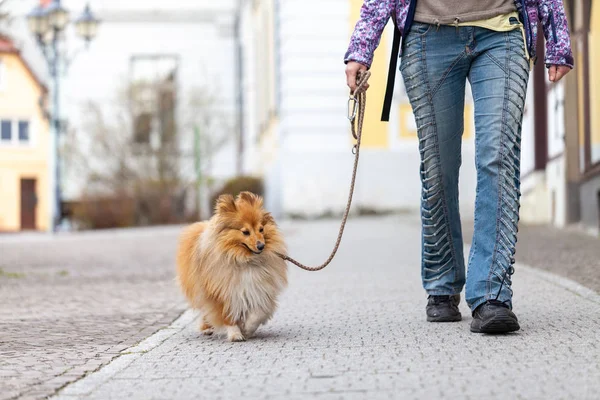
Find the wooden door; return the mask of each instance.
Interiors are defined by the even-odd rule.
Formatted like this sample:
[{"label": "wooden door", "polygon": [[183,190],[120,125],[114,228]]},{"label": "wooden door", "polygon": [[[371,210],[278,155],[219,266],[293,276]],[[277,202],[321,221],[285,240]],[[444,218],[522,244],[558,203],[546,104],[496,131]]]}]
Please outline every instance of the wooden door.
[{"label": "wooden door", "polygon": [[21,179],[21,230],[36,230],[36,217],[35,219],[37,202],[36,189],[36,179]]}]

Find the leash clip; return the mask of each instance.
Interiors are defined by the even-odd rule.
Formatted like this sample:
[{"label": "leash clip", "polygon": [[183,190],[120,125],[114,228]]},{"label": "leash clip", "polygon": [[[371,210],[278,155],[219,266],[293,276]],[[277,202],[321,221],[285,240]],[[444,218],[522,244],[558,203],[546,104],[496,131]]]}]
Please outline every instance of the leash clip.
[{"label": "leash clip", "polygon": [[[348,100],[347,108],[347,117],[351,123],[355,119],[358,109],[358,101],[356,97],[354,96],[350,96]],[[353,102],[353,106],[351,106],[352,101]]]}]

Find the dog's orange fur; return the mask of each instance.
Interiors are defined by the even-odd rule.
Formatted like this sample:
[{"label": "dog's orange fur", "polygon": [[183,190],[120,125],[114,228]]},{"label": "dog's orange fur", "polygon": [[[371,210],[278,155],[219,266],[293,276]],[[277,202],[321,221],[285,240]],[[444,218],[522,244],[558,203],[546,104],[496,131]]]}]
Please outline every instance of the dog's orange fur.
[{"label": "dog's orange fur", "polygon": [[[263,209],[263,198],[249,192],[242,192],[235,199],[230,195],[221,195],[217,201],[214,215],[210,220],[195,223],[185,228],[181,236],[177,253],[177,273],[180,286],[190,305],[204,313],[200,328],[206,334],[212,334],[215,329],[219,330],[225,328],[229,341],[240,341],[252,336],[259,326],[271,318],[277,307],[277,299],[281,292],[287,285],[287,265],[276,253],[286,254],[284,241],[272,216]],[[264,243],[264,248],[260,252],[260,243]]]}]

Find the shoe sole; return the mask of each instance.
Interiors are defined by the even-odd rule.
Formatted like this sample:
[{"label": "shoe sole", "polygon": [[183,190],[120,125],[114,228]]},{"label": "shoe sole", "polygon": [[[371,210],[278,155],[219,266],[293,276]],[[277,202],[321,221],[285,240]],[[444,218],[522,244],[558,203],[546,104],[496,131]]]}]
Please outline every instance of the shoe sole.
[{"label": "shoe sole", "polygon": [[508,333],[518,331],[520,328],[519,323],[515,319],[508,316],[502,316],[500,317],[496,317],[482,322],[480,326],[474,325],[472,322],[471,327],[471,332],[478,333],[489,333],[493,334]]},{"label": "shoe sole", "polygon": [[462,318],[461,314],[460,314],[453,316],[437,317],[433,317],[427,316],[427,321],[430,322],[457,322],[462,320]]}]

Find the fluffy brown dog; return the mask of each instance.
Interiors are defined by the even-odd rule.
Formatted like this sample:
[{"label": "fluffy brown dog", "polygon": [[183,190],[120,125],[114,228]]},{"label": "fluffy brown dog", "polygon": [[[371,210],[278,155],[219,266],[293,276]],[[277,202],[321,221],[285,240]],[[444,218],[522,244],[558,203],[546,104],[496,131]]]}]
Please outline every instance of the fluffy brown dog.
[{"label": "fluffy brown dog", "polygon": [[203,317],[200,328],[203,333],[209,335],[216,331],[226,331],[228,341],[242,341],[252,336],[260,325],[268,321],[276,310],[278,297],[287,284],[287,265],[276,253],[286,254],[286,248],[283,239],[271,214],[263,210],[263,198],[249,192],[241,192],[235,200],[232,195],[223,195],[218,198],[214,215],[210,220],[193,224],[186,228],[181,236],[177,256],[177,273],[180,286],[191,306],[202,311]]}]

